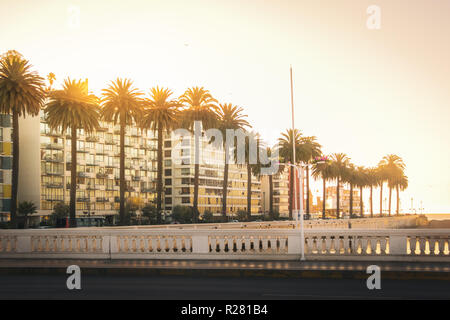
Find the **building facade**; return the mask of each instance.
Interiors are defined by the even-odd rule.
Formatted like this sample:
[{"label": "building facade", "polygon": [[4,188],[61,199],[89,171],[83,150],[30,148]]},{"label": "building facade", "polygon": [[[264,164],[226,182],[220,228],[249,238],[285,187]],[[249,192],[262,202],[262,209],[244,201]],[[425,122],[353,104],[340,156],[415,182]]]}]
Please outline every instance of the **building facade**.
[{"label": "building facade", "polygon": [[[21,170],[19,187],[20,201],[31,200],[37,205],[39,215],[50,215],[56,203],[61,202],[68,204],[70,199],[71,141],[70,131],[64,133],[51,131],[42,111],[40,117],[21,119],[21,134],[22,138],[20,153]],[[120,138],[119,134],[120,128],[112,123],[101,122],[99,130],[93,134],[88,135],[82,130],[78,130],[77,139],[77,201],[76,205],[77,215],[82,215],[86,211],[100,215],[116,215],[119,208],[119,169],[120,157],[119,144]],[[157,167],[156,156],[156,139],[152,132],[143,132],[132,125],[126,128],[125,145],[125,163],[126,199],[141,207],[155,199],[156,172]]]},{"label": "building facade", "polygon": [[11,189],[12,167],[12,119],[11,115],[4,114],[0,114],[0,221],[7,221],[10,219],[11,197]]},{"label": "building facade", "polygon": [[[335,186],[330,186],[326,188],[326,211],[330,213],[336,213],[337,209],[337,194]],[[340,194],[339,196],[340,212],[345,214],[349,214],[350,208],[350,190],[346,189],[342,186],[340,186]],[[358,189],[354,187],[353,192],[353,214],[359,215],[360,211],[360,194]]]},{"label": "building facade", "polygon": [[[164,138],[164,202],[165,210],[170,211],[177,205],[186,206],[193,206],[194,184],[194,148],[195,138],[182,139],[173,133]],[[200,214],[208,211],[216,215],[220,215],[222,208],[222,202],[224,171],[224,160],[225,154],[222,148],[212,145],[204,136],[200,138],[200,154],[198,207]],[[238,211],[247,211],[247,169],[245,165],[230,164],[228,178],[227,214],[232,217],[236,215]],[[251,214],[261,214],[261,180],[252,174],[252,189]]]}]

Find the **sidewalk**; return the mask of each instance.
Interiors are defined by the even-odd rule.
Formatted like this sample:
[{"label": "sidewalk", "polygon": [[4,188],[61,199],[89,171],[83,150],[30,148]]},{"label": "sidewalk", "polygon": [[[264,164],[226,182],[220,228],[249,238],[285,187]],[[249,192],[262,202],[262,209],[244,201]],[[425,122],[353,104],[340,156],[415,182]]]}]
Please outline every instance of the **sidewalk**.
[{"label": "sidewalk", "polygon": [[0,259],[0,274],[23,274],[36,273],[40,274],[65,273],[68,265],[78,265],[84,273],[95,274],[157,275],[213,276],[236,277],[266,277],[315,278],[350,278],[367,279],[366,267],[370,265],[379,265],[384,278],[395,279],[429,279],[450,281],[450,263],[386,262],[359,262],[307,261],[303,262],[297,261],[242,261],[190,260],[65,260],[13,259]]}]

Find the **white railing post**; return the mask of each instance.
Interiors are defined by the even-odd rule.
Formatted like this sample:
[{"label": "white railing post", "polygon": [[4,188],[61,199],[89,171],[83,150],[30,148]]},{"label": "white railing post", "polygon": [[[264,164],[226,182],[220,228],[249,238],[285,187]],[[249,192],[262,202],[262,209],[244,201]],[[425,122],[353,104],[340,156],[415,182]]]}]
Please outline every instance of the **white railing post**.
[{"label": "white railing post", "polygon": [[294,234],[296,235],[288,235],[288,254],[301,254],[301,238],[299,234]]},{"label": "white railing post", "polygon": [[192,253],[197,254],[205,254],[209,253],[208,235],[204,235],[200,234],[201,235],[194,235],[193,233],[192,238]]},{"label": "white railing post", "polygon": [[16,252],[19,253],[31,253],[31,236],[17,236],[16,248]]},{"label": "white railing post", "polygon": [[389,238],[389,255],[406,255],[407,253],[407,236],[405,235],[390,235]]}]

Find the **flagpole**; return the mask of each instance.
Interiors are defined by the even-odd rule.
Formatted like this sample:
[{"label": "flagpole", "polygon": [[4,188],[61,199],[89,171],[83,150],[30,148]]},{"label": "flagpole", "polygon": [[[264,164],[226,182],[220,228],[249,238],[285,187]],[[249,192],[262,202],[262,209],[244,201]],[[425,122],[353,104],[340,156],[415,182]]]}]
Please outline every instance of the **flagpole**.
[{"label": "flagpole", "polygon": [[[299,207],[299,211],[300,215],[298,217],[298,213],[296,213],[296,220],[300,219],[300,235],[301,261],[305,261],[304,249],[304,245],[305,241],[304,236],[304,226],[303,205],[302,200],[303,202],[302,182],[303,177],[303,173],[301,167],[297,167],[296,162],[296,158],[295,149],[296,145],[295,134],[294,109],[293,90],[293,85],[292,66],[290,66],[290,73],[291,95],[291,101],[292,123],[292,131],[293,159],[293,174],[295,173],[295,169],[297,169],[298,173],[300,192]],[[293,193],[294,197],[293,206],[293,214],[295,209],[297,208],[296,201],[297,203],[297,196],[295,191],[296,181],[296,177],[294,174]]]}]

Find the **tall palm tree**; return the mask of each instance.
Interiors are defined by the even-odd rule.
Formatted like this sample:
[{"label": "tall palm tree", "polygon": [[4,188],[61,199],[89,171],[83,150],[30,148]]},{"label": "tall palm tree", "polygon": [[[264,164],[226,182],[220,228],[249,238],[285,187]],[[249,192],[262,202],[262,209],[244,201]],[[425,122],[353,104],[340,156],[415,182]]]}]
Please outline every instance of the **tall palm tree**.
[{"label": "tall palm tree", "polygon": [[44,79],[35,72],[31,70],[31,66],[27,60],[19,53],[15,51],[7,51],[0,59],[0,113],[5,114],[12,114],[12,138],[13,146],[12,183],[11,206],[11,222],[14,228],[16,226],[17,206],[18,202],[19,154],[19,117],[28,115],[36,117],[44,104],[45,98]]},{"label": "tall palm tree", "polygon": [[224,178],[223,183],[222,206],[222,214],[224,221],[226,218],[227,201],[228,185],[229,158],[229,154],[228,145],[226,139],[227,135],[226,134],[227,129],[231,129],[236,130],[241,129],[243,130],[247,127],[251,127],[247,120],[243,119],[248,115],[242,114],[243,108],[235,106],[229,103],[224,104],[219,104],[219,107],[217,111],[218,117],[218,129],[222,132],[222,136],[226,138],[223,139],[223,145],[225,154],[224,161]]},{"label": "tall palm tree", "polygon": [[[252,175],[260,178],[262,165],[260,161],[260,155],[261,151],[264,147],[264,144],[261,139],[258,133],[254,132],[250,132],[246,137],[245,142],[245,159],[247,170],[247,218],[250,222],[251,216],[251,211],[252,189]],[[250,143],[256,143],[256,163],[251,163],[250,147]]]},{"label": "tall palm tree", "polygon": [[[317,138],[314,136],[309,136],[307,137],[302,137],[301,140],[300,147],[302,151],[300,155],[302,156],[299,160],[306,164],[310,164],[314,159],[322,154],[321,149],[322,146],[317,142]],[[310,190],[309,175],[310,177],[309,170],[309,165],[306,165],[306,214],[310,214]]]},{"label": "tall palm tree", "polygon": [[[199,120],[202,124],[202,128],[206,130],[213,127],[217,124],[217,100],[213,98],[209,91],[201,87],[194,87],[186,90],[184,94],[178,100],[187,108],[182,111],[180,116],[182,125],[193,131],[195,122]],[[194,221],[197,222],[199,214],[198,207],[199,176],[199,155],[197,151],[198,146],[197,145],[193,148],[195,149],[194,164],[194,197],[193,201]],[[194,143],[198,143],[197,138]]]},{"label": "tall palm tree", "polygon": [[389,211],[388,209],[389,217],[391,214],[392,190],[395,185],[395,181],[399,179],[403,173],[404,169],[405,169],[405,165],[401,157],[394,154],[391,154],[384,156],[380,163],[381,166],[383,166],[387,175],[387,178],[389,190]]},{"label": "tall palm tree", "polygon": [[70,196],[70,216],[69,223],[70,227],[76,227],[76,190],[77,160],[77,130],[82,129],[87,133],[93,133],[98,127],[99,109],[97,97],[88,93],[87,83],[85,82],[66,79],[64,82],[63,89],[51,91],[49,95],[49,101],[45,108],[46,118],[50,129],[54,131],[59,130],[63,133],[70,127],[71,133],[71,173]]},{"label": "tall palm tree", "polygon": [[326,215],[326,182],[334,176],[332,170],[333,167],[330,164],[330,160],[329,162],[328,157],[321,157],[324,159],[319,159],[319,161],[313,162],[312,172],[313,178],[317,179],[321,178],[323,180],[322,213],[322,218],[325,219]]},{"label": "tall palm tree", "polygon": [[134,88],[131,80],[118,78],[116,81],[112,81],[107,89],[102,89],[102,100],[101,119],[108,122],[119,123],[120,127],[120,212],[120,224],[125,225],[125,191],[126,187],[125,176],[125,139],[126,127],[135,123],[139,123],[142,118],[143,103],[142,94],[138,89]]},{"label": "tall palm tree", "polygon": [[169,99],[173,92],[169,89],[157,87],[150,89],[150,99],[146,99],[143,119],[141,125],[143,129],[149,129],[156,133],[158,138],[157,163],[158,161],[157,184],[157,223],[161,223],[162,194],[163,188],[163,132],[175,129],[179,122],[180,104],[176,99]]},{"label": "tall palm tree", "polygon": [[342,177],[343,182],[349,183],[350,189],[349,210],[349,215],[351,219],[353,215],[353,191],[354,187],[357,183],[358,178],[355,165],[351,163],[348,163],[347,167],[344,169]]},{"label": "tall palm tree", "polygon": [[404,191],[408,186],[408,178],[406,175],[402,174],[395,182],[396,193],[397,195],[397,199],[396,206],[397,204],[396,210],[396,214],[399,215],[400,207],[400,202],[399,193],[400,191]]},{"label": "tall palm tree", "polygon": [[387,180],[388,175],[387,170],[385,166],[381,161],[376,168],[376,173],[378,186],[380,187],[380,218],[383,214],[383,190],[384,184]]},{"label": "tall palm tree", "polygon": [[363,190],[365,187],[369,186],[368,170],[364,167],[359,165],[356,169],[356,175],[357,177],[356,182],[356,186],[359,187],[360,191],[360,217],[363,217],[364,213]]},{"label": "tall palm tree", "polygon": [[[279,146],[279,154],[283,162],[287,163],[291,163],[295,165],[293,162],[293,145],[295,142],[295,155],[296,163],[303,155],[304,149],[300,147],[302,135],[300,131],[296,129],[288,129],[284,134],[283,132],[278,140]],[[290,174],[289,175],[290,180],[289,185],[289,218],[292,219],[293,217],[294,199],[294,192],[295,174],[293,169],[290,165],[289,170]]]},{"label": "tall palm tree", "polygon": [[368,168],[366,174],[367,182],[370,189],[370,214],[373,219],[373,187],[378,185],[378,178],[377,169],[373,167],[372,168]]},{"label": "tall palm tree", "polygon": [[346,154],[342,153],[333,153],[332,156],[333,177],[337,180],[336,191],[337,202],[336,206],[336,216],[339,220],[340,216],[340,183],[350,160]]}]

